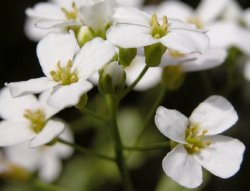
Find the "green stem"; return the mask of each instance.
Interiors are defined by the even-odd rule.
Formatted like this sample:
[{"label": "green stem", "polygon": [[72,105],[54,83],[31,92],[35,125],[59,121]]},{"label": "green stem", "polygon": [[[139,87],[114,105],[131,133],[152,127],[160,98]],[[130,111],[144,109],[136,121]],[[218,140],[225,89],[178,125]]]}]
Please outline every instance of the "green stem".
[{"label": "green stem", "polygon": [[110,113],[110,123],[112,135],[114,142],[115,151],[116,157],[116,163],[117,165],[123,181],[124,187],[126,191],[131,191],[133,190],[132,185],[130,178],[130,177],[125,161],[123,150],[123,145],[121,139],[120,133],[118,128],[117,119],[117,109],[119,104],[119,100],[118,97],[112,95],[107,95],[106,97],[107,99],[107,103],[109,107]]},{"label": "green stem", "polygon": [[85,108],[83,108],[79,110],[81,111],[81,112],[94,118],[96,118],[96,119],[105,121],[109,119],[107,118],[106,118],[97,114],[96,113]]},{"label": "green stem", "polygon": [[105,155],[92,150],[84,148],[76,144],[72,143],[69,142],[61,139],[58,139],[59,142],[63,144],[67,145],[75,149],[79,152],[83,154],[87,154],[94,157],[101,159],[104,159],[110,161],[114,161],[116,160],[112,157],[108,156]]},{"label": "green stem", "polygon": [[163,149],[167,149],[165,148],[170,147],[170,142],[161,142],[159,143],[155,143],[150,145],[144,146],[136,146],[130,147],[131,146],[126,146],[122,147],[126,150],[139,151],[149,151]]},{"label": "green stem", "polygon": [[147,71],[148,71],[149,67],[150,66],[146,65],[141,72],[134,82],[129,86],[127,88],[120,97],[120,99],[124,98],[138,83],[142,78]]},{"label": "green stem", "polygon": [[142,129],[141,130],[136,140],[134,145],[136,146],[138,144],[145,133],[148,126],[148,125],[152,119],[155,114],[157,108],[160,104],[165,96],[167,92],[167,90],[166,86],[162,86],[161,90],[153,105],[152,105],[150,110],[145,118]]}]

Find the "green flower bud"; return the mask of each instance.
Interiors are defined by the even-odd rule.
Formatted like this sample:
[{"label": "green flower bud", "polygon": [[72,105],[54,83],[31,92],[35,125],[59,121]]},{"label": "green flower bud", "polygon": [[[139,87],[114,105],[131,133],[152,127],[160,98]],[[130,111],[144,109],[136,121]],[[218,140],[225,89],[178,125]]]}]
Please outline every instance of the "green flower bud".
[{"label": "green flower bud", "polygon": [[77,34],[77,40],[80,47],[81,47],[87,42],[93,39],[94,37],[95,39],[95,34],[93,30],[89,27],[86,26],[82,26],[79,30]]},{"label": "green flower bud", "polygon": [[126,74],[122,67],[117,63],[119,62],[110,62],[112,63],[108,63],[100,72],[100,74],[98,86],[100,92],[104,94],[114,94],[119,93],[124,89],[126,78]]},{"label": "green flower bud", "polygon": [[160,43],[158,43],[144,47],[145,59],[146,64],[151,67],[155,67],[160,65],[161,61],[161,59],[166,50],[166,47],[164,46]]},{"label": "green flower bud", "polygon": [[176,65],[174,66],[166,66],[163,70],[162,79],[162,83],[170,90],[175,90],[179,88],[182,84],[183,83],[185,78],[185,74],[181,68],[181,66],[180,65]]},{"label": "green flower bud", "polygon": [[123,48],[119,48],[119,62],[121,65],[127,67],[125,66],[129,66],[132,61],[135,57],[137,53],[137,49],[135,48],[125,49]]}]

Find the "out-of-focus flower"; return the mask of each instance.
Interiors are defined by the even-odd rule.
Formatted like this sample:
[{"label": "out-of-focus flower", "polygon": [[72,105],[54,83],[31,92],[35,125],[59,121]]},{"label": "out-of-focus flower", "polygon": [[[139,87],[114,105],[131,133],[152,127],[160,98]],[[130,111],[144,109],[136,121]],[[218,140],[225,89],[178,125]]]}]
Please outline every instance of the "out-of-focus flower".
[{"label": "out-of-focus flower", "polygon": [[[41,146],[36,148],[29,148],[26,142],[24,143],[5,148],[4,152],[6,160],[11,163],[23,168],[31,172],[38,171],[39,176],[43,181],[48,182],[54,181],[60,174],[62,168],[62,164],[61,160],[70,157],[73,153],[73,149],[70,147],[58,142],[52,145],[45,146]],[[67,141],[73,142],[73,136],[71,132],[67,127],[65,130],[59,137],[60,138]]]},{"label": "out-of-focus flower", "polygon": [[198,186],[202,183],[202,166],[216,176],[223,178],[228,178],[235,174],[239,170],[245,148],[244,144],[239,141],[239,140],[217,134],[221,133],[230,128],[238,119],[237,114],[232,105],[224,98],[220,96],[211,96],[199,105],[192,113],[189,119],[185,116],[176,110],[170,110],[160,106],[157,110],[155,118],[155,122],[160,132],[170,139],[174,141],[176,145],[172,151],[168,153],[162,162],[163,169],[166,174],[181,185],[190,188],[194,188]]},{"label": "out-of-focus flower", "polygon": [[51,93],[48,99],[48,103],[53,106],[61,109],[76,105],[79,101],[82,95],[89,91],[92,87],[91,83],[86,80],[95,73],[105,64],[111,60],[115,53],[114,47],[107,41],[105,41],[100,38],[95,38],[87,43],[79,50],[75,37],[73,33],[67,34],[63,34],[51,33],[39,42],[37,49],[38,58],[43,71],[46,77],[43,77],[22,82],[11,83],[7,84],[13,97],[31,93],[39,93],[49,89]]},{"label": "out-of-focus flower", "polygon": [[128,7],[121,7],[116,9],[113,17],[114,19],[115,25],[110,28],[107,32],[107,39],[117,46],[124,48],[136,48],[143,47],[159,43],[170,49],[179,51],[183,53],[200,52],[204,52],[208,48],[209,40],[205,33],[200,31],[189,25],[177,20],[168,19],[165,15],[160,19],[155,15],[149,15],[134,8]]},{"label": "out-of-focus flower", "polygon": [[49,143],[51,141],[63,132],[64,128],[64,124],[58,121],[51,119],[51,117],[61,110],[49,106],[46,102],[49,96],[49,92],[47,91],[40,95],[38,100],[34,95],[28,95],[16,98],[12,98],[7,88],[3,88],[0,93],[0,116],[4,120],[0,122],[0,146],[9,146],[17,144],[25,141],[29,141],[29,146],[35,147]]}]

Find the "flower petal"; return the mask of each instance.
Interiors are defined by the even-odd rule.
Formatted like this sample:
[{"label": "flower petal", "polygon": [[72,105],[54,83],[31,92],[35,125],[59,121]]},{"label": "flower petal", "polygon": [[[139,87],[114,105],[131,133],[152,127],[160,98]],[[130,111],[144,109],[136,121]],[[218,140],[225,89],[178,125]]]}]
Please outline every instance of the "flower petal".
[{"label": "flower petal", "polygon": [[211,136],[207,137],[207,140],[211,141],[211,144],[205,148],[201,150],[198,154],[194,155],[194,158],[205,168],[213,174],[222,178],[228,178],[232,176],[239,170],[243,157],[243,155],[245,148],[244,144],[237,139],[233,139],[233,138],[220,135],[214,135],[216,136]]},{"label": "flower petal", "polygon": [[75,53],[78,49],[78,45],[75,37],[73,33],[72,32],[68,34],[58,33],[50,33],[39,42],[37,48],[37,53],[40,64],[45,75],[49,78],[51,78],[50,72],[56,70],[57,68],[57,64],[59,61],[62,67],[66,66],[67,63],[70,59],[72,62]]},{"label": "flower petal", "polygon": [[87,81],[80,81],[70,85],[64,86],[59,86],[55,88],[50,97],[48,100],[48,104],[59,109],[63,109],[64,108],[73,106],[77,104],[80,100],[81,96],[85,93],[86,93],[93,87],[92,84]]},{"label": "flower petal", "polygon": [[186,143],[185,140],[185,135],[186,129],[188,125],[188,119],[182,114],[179,111],[175,110],[170,110],[161,106],[158,108],[156,112],[155,121],[156,125],[160,132],[170,139],[180,143]]},{"label": "flower petal", "polygon": [[214,95],[216,96],[211,96],[201,103],[196,108],[192,113],[189,119],[191,124],[195,124],[199,125],[199,129],[202,133],[203,130],[207,130],[207,131],[206,135],[213,135],[218,134],[226,130],[236,123],[237,119],[238,121],[238,116],[235,110],[229,101],[224,98],[225,97]]},{"label": "flower petal", "polygon": [[100,38],[95,38],[84,45],[78,53],[74,61],[74,68],[78,71],[79,77],[82,80],[86,80],[91,76],[97,72],[106,64],[112,59],[115,54],[115,48],[109,41],[105,41]]},{"label": "flower petal", "polygon": [[29,146],[32,147],[37,147],[45,144],[48,143],[61,134],[64,130],[64,124],[61,122],[53,120],[49,120],[44,127],[42,131],[38,133],[35,138],[31,140]]},{"label": "flower petal", "polygon": [[40,161],[40,164],[39,175],[43,181],[47,182],[51,182],[53,181],[59,176],[62,166],[61,162],[53,152],[48,152],[48,150],[45,154],[44,152]]},{"label": "flower petal", "polygon": [[[151,88],[158,84],[160,81],[161,80],[162,68],[158,67],[151,67],[142,78],[139,82],[134,88],[134,90],[143,91]],[[145,58],[140,56],[136,56],[129,66],[125,68],[126,76],[126,83],[129,85],[133,83],[141,72],[145,66]]]},{"label": "flower petal", "polygon": [[41,3],[37,3],[33,8],[27,8],[25,12],[26,14],[27,15],[32,18],[44,19],[57,20],[66,20],[66,16],[65,15],[61,9],[60,7],[48,2],[39,2]]},{"label": "flower petal", "polygon": [[17,144],[31,139],[37,135],[29,128],[29,124],[30,125],[28,121],[22,120],[24,121],[1,121],[0,124],[0,146],[9,146]]},{"label": "flower petal", "polygon": [[[157,11],[157,15],[163,16],[166,15],[170,18],[181,19],[179,20],[185,21],[189,18],[192,17],[193,13],[194,10],[188,5],[180,1],[164,1],[160,6]],[[177,13],[179,14],[176,14]]]},{"label": "flower petal", "polygon": [[182,53],[190,53],[197,52],[202,53],[206,51],[208,47],[209,43],[209,39],[207,35],[199,31],[195,30],[183,30],[178,29],[170,31],[166,36],[162,37],[164,38],[159,39],[161,43],[167,47],[167,48],[178,51]]},{"label": "flower petal", "polygon": [[[198,71],[204,70],[216,67],[220,65],[225,61],[227,54],[227,53],[226,49],[222,48],[220,48],[210,47],[204,54],[200,54],[196,53],[196,57],[194,60],[190,61],[184,61],[181,65],[182,70],[187,72]],[[193,54],[192,57],[194,56]]]},{"label": "flower petal", "polygon": [[179,144],[170,152],[167,155],[163,160],[162,163],[163,169],[166,174],[181,185],[188,188],[195,188],[199,186],[202,182],[202,169],[200,164],[196,162],[192,156],[193,155],[189,155],[183,146]]},{"label": "flower petal", "polygon": [[126,24],[128,23],[132,25],[137,25],[144,26],[149,28],[150,26],[150,15],[147,15],[149,14],[143,12],[136,8],[130,7],[118,7],[115,11],[114,15],[113,16],[114,21],[119,24]]},{"label": "flower petal", "polygon": [[0,92],[0,117],[3,119],[12,119],[17,120],[21,119],[22,120],[24,119],[23,116],[26,109],[30,109],[35,108],[38,106],[38,102],[35,96],[33,95],[28,95],[16,98],[12,98],[11,96],[8,88],[3,88]]},{"label": "flower petal", "polygon": [[40,93],[55,86],[56,83],[48,78],[46,77],[40,77],[42,78],[31,79],[27,81],[16,82],[8,83],[5,84],[9,89],[12,96],[15,97],[16,97],[29,94],[35,94]]}]

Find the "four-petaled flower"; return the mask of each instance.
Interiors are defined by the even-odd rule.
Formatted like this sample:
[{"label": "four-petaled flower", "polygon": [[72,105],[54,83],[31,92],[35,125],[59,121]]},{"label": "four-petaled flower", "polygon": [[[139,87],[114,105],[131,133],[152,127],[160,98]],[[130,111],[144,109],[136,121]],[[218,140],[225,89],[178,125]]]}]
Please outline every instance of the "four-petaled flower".
[{"label": "four-petaled flower", "polygon": [[176,145],[172,151],[168,153],[162,162],[163,169],[166,174],[181,185],[190,188],[194,188],[198,186],[202,183],[202,166],[216,176],[223,178],[227,178],[232,176],[239,170],[245,148],[244,144],[238,140],[227,136],[217,135],[231,127],[238,119],[237,114],[232,105],[224,98],[220,96],[211,96],[203,102],[194,110],[189,119],[178,111],[174,110],[170,110],[163,107],[159,107],[156,112],[155,121],[156,125],[162,134],[174,141]]},{"label": "four-petaled flower", "polygon": [[93,85],[86,80],[98,71],[101,67],[112,59],[115,53],[115,50],[112,44],[99,38],[95,38],[87,43],[79,50],[77,42],[73,33],[72,32],[68,34],[52,33],[48,35],[40,41],[37,47],[37,53],[43,72],[47,76],[22,82],[11,83],[7,84],[13,97],[31,93],[39,93],[49,89],[52,92],[48,99],[48,103],[53,106],[61,109],[76,105],[79,101],[82,95],[91,89]]},{"label": "four-petaled flower", "polygon": [[64,131],[64,124],[56,120],[50,119],[50,118],[61,110],[52,107],[47,104],[47,99],[50,93],[47,91],[41,94],[38,99],[33,95],[27,95],[20,97],[16,98],[12,98],[7,88],[3,88],[0,93],[0,117],[5,120],[0,122],[0,146],[9,146],[17,144],[25,141],[29,141],[29,147],[35,147],[46,144],[50,142]]}]

